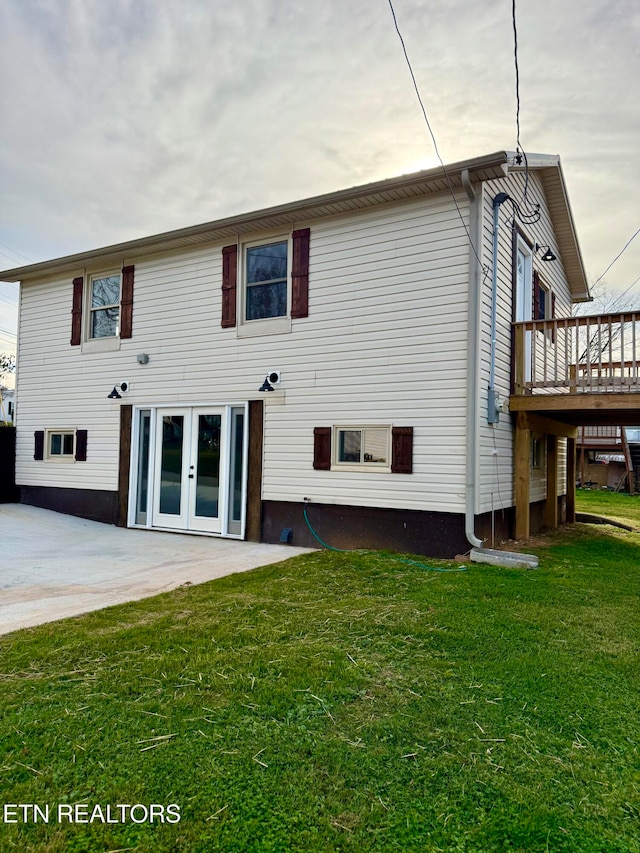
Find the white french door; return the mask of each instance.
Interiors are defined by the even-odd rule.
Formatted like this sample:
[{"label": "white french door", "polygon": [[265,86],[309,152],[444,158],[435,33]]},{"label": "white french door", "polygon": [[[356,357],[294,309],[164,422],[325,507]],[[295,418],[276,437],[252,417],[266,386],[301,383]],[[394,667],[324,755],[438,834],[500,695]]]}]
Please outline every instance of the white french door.
[{"label": "white french door", "polygon": [[[532,286],[532,256],[531,251],[522,240],[518,240],[516,254],[516,297],[515,318],[516,322],[523,322],[532,319],[532,303],[533,299]],[[529,330],[525,336],[525,381],[531,381],[532,363],[531,349],[532,343],[532,335]]]},{"label": "white french door", "polygon": [[157,409],[156,422],[153,502],[151,526],[158,527],[216,533],[220,533],[227,508],[228,483],[227,422],[225,407],[179,408]]}]

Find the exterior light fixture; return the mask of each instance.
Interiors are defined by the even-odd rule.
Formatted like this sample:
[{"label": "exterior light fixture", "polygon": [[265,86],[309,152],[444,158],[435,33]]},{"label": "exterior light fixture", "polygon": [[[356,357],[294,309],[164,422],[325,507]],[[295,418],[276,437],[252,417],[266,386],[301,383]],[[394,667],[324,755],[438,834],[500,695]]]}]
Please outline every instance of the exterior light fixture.
[{"label": "exterior light fixture", "polygon": [[535,247],[536,253],[542,249],[546,249],[545,250],[541,257],[542,261],[549,262],[556,261],[557,257],[553,252],[549,246],[544,247],[536,242]]},{"label": "exterior light fixture", "polygon": [[275,390],[269,381],[269,375],[266,375],[264,381],[259,389],[258,388],[259,392],[272,392]]},{"label": "exterior light fixture", "polygon": [[121,382],[121,383],[114,385],[113,389],[107,396],[108,399],[122,399],[122,395],[119,393],[118,389],[124,393],[130,388],[129,383],[125,381]]},{"label": "exterior light fixture", "polygon": [[261,392],[267,392],[276,390],[272,386],[281,383],[281,372],[278,370],[270,370],[267,374],[263,383],[259,390]]}]

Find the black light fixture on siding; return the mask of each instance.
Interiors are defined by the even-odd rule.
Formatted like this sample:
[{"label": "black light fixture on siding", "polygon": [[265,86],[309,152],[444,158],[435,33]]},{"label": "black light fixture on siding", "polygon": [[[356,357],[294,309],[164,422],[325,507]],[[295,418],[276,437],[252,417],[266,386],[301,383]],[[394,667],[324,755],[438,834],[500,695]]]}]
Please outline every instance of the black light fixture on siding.
[{"label": "black light fixture on siding", "polygon": [[541,257],[542,260],[546,262],[551,262],[556,260],[557,256],[553,252],[549,246],[545,247],[535,242],[535,253],[544,248],[545,249],[544,253]]},{"label": "black light fixture on siding", "polygon": [[259,389],[259,392],[272,392],[275,390],[269,381],[269,375],[266,375],[264,381]]},{"label": "black light fixture on siding", "polygon": [[113,389],[107,396],[108,399],[122,399],[122,395],[119,393],[118,388],[123,392],[127,391],[129,386],[129,382],[122,382],[114,386]]}]

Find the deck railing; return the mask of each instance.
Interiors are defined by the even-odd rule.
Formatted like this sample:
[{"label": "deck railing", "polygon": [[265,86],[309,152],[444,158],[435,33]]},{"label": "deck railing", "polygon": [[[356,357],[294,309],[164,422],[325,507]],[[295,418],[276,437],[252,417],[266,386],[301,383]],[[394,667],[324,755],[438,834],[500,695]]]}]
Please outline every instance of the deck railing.
[{"label": "deck railing", "polygon": [[514,394],[551,393],[575,393],[640,391],[640,312],[572,317],[514,323]]}]

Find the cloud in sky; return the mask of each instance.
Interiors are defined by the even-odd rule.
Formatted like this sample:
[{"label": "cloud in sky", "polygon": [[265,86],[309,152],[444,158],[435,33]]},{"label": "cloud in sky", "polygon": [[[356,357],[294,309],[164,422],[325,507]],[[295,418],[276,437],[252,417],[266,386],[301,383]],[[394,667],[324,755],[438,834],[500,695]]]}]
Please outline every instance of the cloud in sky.
[{"label": "cloud in sky", "polygon": [[[0,139],[0,178],[3,187],[0,232],[3,267],[23,262],[14,252],[39,260],[309,196],[438,164],[422,119],[386,0],[325,0],[320,4],[286,0],[237,0],[233,4],[191,0],[5,0],[0,6],[0,99],[3,129]],[[635,81],[640,80],[640,12],[634,0],[518,0],[517,9],[521,87],[521,142],[526,151],[561,154],[587,269],[593,281],[640,225],[636,155],[640,130]],[[396,13],[444,162],[515,147],[515,83],[511,2],[504,0],[395,0]],[[606,276],[611,286],[624,288],[640,274],[640,237]],[[0,292],[0,327],[6,326],[6,289]]]}]

